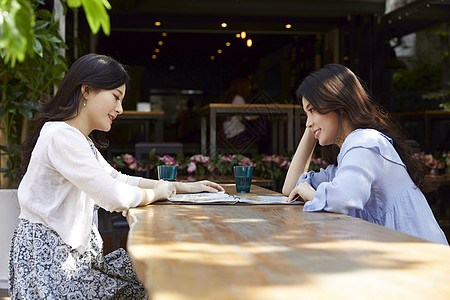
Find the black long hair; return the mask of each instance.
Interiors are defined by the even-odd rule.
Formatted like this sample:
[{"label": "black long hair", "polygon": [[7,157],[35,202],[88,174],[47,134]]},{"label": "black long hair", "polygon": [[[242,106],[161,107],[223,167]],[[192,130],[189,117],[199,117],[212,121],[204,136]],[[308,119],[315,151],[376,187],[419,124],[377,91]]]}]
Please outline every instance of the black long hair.
[{"label": "black long hair", "polygon": [[[23,145],[22,150],[23,155],[22,166],[22,175],[26,172],[31,156],[31,154],[35,146],[41,130],[44,124],[49,121],[65,121],[73,118],[78,115],[79,104],[82,98],[81,87],[83,84],[88,85],[91,91],[102,90],[111,90],[128,83],[130,77],[124,67],[124,66],[112,58],[107,56],[95,54],[87,54],[76,60],[68,70],[65,76],[59,86],[56,95],[49,99],[40,101],[39,113],[35,119],[35,128]],[[107,141],[105,136],[94,130],[90,135],[90,137],[98,148],[103,148],[107,146]]]},{"label": "black long hair", "polygon": [[[370,128],[375,129],[390,137],[393,141],[393,145],[406,167],[408,173],[415,184],[420,188],[425,174],[423,164],[414,157],[412,149],[406,141],[406,135],[401,129],[397,122],[392,119],[387,112],[372,101],[367,91],[360,80],[351,70],[344,66],[339,64],[330,64],[306,77],[297,90],[296,94],[300,101],[304,97],[318,113],[325,114],[333,111],[337,113],[340,128],[343,132],[342,116],[349,120],[356,128]],[[340,150],[337,145],[322,146],[322,154],[325,160],[333,164],[337,165],[337,156]]]}]

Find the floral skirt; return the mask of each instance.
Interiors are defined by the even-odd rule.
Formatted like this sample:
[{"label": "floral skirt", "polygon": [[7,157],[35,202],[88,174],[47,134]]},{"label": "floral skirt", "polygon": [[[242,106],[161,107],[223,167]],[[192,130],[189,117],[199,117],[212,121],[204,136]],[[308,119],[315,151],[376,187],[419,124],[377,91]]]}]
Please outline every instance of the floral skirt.
[{"label": "floral skirt", "polygon": [[25,220],[20,220],[19,224],[14,233],[11,246],[9,265],[9,292],[12,299],[147,299],[146,291],[138,279],[127,252],[123,249],[116,250],[103,257],[102,239],[95,225],[93,228],[88,248],[85,253],[81,254],[63,242],[59,235],[54,231],[40,224],[35,224]]}]

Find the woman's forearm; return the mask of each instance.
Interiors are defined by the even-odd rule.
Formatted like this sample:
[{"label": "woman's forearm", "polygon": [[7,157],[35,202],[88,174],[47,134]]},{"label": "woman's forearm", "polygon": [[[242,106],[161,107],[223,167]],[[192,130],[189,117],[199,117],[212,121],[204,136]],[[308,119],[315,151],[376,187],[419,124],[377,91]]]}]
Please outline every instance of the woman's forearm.
[{"label": "woman's forearm", "polygon": [[[168,181],[158,180],[160,181],[144,179],[139,182],[140,186],[142,182],[141,193],[142,191],[142,200],[139,206],[147,205],[159,200],[166,200],[176,193],[176,189],[175,188],[174,183]],[[152,184],[152,187],[147,187]]]},{"label": "woman's forearm", "polygon": [[311,157],[313,153],[316,144],[316,140],[313,135],[311,131],[307,128],[304,133],[295,153],[288,170],[285,181],[283,186],[282,193],[287,196],[293,189],[301,174],[307,171],[309,167]]},{"label": "woman's forearm", "polygon": [[139,187],[142,189],[150,189],[154,188],[155,184],[156,184],[157,180],[142,178],[141,178],[138,184],[138,188]]}]

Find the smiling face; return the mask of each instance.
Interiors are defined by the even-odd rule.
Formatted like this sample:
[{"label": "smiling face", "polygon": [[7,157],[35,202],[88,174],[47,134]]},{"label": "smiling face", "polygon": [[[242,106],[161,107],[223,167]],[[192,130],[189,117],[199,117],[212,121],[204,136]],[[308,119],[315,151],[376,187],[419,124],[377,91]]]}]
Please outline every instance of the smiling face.
[{"label": "smiling face", "polygon": [[114,119],[123,112],[122,103],[125,94],[126,86],[124,85],[112,90],[102,90],[91,92],[88,94],[84,94],[87,96],[86,103],[82,108],[86,114],[86,120],[92,130],[108,131],[111,129],[111,125]]},{"label": "smiling face", "polygon": [[69,125],[76,127],[87,137],[93,130],[105,131],[106,132],[111,129],[111,125],[115,118],[123,112],[122,104],[125,94],[126,86],[125,84],[117,88],[110,90],[89,90],[89,86],[83,85],[81,89],[82,98],[80,100],[80,106],[79,111],[73,118],[66,121]]},{"label": "smiling face", "polygon": [[325,114],[321,114],[313,108],[311,104],[303,97],[302,102],[303,107],[307,116],[306,127],[313,132],[314,136],[318,141],[321,146],[336,144],[339,146],[341,145],[346,136],[346,135],[341,134],[340,126],[338,118],[338,114],[334,111]]}]

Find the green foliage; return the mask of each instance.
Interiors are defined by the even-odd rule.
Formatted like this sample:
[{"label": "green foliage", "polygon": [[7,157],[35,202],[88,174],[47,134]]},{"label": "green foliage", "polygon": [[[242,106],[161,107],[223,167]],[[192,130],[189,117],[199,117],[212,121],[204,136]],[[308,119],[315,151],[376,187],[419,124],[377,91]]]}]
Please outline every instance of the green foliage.
[{"label": "green foliage", "polygon": [[82,6],[85,12],[87,20],[92,32],[96,35],[100,28],[101,26],[104,33],[109,36],[110,32],[110,20],[106,9],[111,9],[110,3],[106,0],[67,0],[68,6],[72,8],[77,8]]},{"label": "green foliage", "polygon": [[0,0],[0,55],[5,62],[9,62],[14,66],[17,60],[23,62],[27,53],[32,56],[34,53],[33,49],[34,41],[33,28],[35,25],[35,15],[31,3],[27,0]]},{"label": "green foliage", "polygon": [[[0,0],[0,56],[4,62],[14,67],[17,62],[23,62],[29,58],[33,58],[35,54],[41,52],[43,46],[35,36],[40,35],[34,31],[41,29],[42,24],[38,24],[37,18],[35,12],[38,4],[44,4],[44,0]],[[91,30],[95,35],[101,27],[106,35],[110,35],[110,20],[106,9],[111,9],[111,6],[107,0],[66,0],[69,7],[74,8],[83,7]],[[45,13],[51,15],[50,11]]]},{"label": "green foliage", "polygon": [[6,141],[5,145],[1,145],[2,154],[8,156],[7,166],[2,169],[6,177],[10,178],[12,186],[16,183],[21,166],[20,146],[24,119],[32,119],[37,109],[38,101],[52,93],[53,86],[59,84],[63,73],[68,68],[65,58],[58,55],[58,50],[66,47],[64,42],[58,34],[58,24],[48,10],[37,10],[39,2],[33,0],[32,5],[35,18],[32,55],[27,56],[26,62],[11,64],[5,60],[0,60],[0,87],[1,91],[0,106],[0,119],[2,120]]},{"label": "green foliage", "polygon": [[450,82],[447,86],[447,89],[442,89],[436,92],[432,92],[422,95],[423,99],[428,100],[432,100],[432,101],[436,100],[440,101],[439,107],[442,108],[447,111],[450,111]]},{"label": "green foliage", "polygon": [[394,87],[398,91],[431,91],[436,90],[440,88],[440,80],[441,68],[440,64],[433,65],[429,64],[427,60],[411,60],[412,64],[413,62],[414,67],[410,69],[400,69],[395,72],[393,76]]}]

